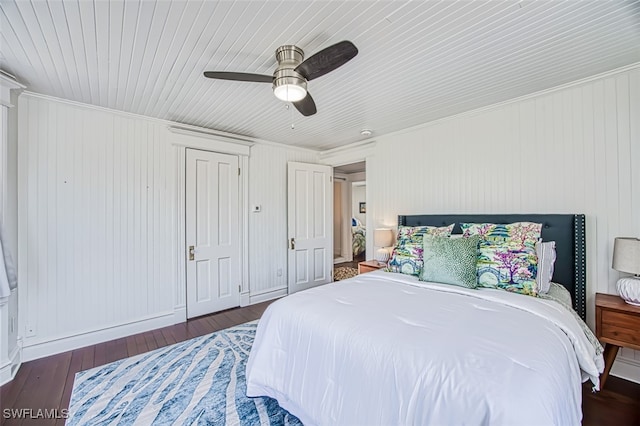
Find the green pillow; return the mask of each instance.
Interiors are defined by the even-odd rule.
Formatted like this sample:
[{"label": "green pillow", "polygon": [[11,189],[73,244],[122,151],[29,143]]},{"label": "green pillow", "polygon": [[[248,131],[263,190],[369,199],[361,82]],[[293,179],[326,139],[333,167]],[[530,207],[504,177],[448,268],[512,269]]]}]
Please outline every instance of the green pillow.
[{"label": "green pillow", "polygon": [[470,288],[477,288],[476,266],[477,258],[477,247],[481,237],[477,235],[465,238],[458,238],[454,239],[446,237],[441,237],[425,235],[423,241],[423,270],[419,280],[455,285]]}]

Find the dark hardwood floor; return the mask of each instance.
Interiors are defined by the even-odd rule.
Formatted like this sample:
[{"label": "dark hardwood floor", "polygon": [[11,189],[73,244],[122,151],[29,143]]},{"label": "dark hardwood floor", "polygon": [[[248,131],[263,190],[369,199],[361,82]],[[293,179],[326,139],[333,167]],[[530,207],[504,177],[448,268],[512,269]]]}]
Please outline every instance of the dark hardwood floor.
[{"label": "dark hardwood floor", "polygon": [[64,425],[64,419],[5,419],[4,409],[33,409],[34,416],[37,409],[68,409],[75,373],[111,362],[220,330],[260,318],[270,301],[242,308],[238,308],[192,319],[187,322],[71,351],[24,363],[20,368],[13,381],[0,388],[0,425]]},{"label": "dark hardwood floor", "polygon": [[[2,425],[64,425],[64,419],[26,419],[20,420],[4,418],[4,409],[54,409],[64,409],[68,408],[75,373],[114,361],[226,328],[260,318],[266,308],[272,302],[264,302],[256,305],[226,311],[193,319],[180,324],[103,343],[24,363],[13,381],[0,388],[0,421]],[[594,394],[590,390],[588,384],[583,385],[583,425],[640,425],[640,385],[610,376],[605,390]]]}]

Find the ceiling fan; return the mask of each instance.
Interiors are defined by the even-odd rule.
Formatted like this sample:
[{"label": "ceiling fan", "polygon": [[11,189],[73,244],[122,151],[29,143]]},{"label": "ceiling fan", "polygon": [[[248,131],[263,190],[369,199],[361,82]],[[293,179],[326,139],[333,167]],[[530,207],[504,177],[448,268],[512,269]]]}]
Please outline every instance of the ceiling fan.
[{"label": "ceiling fan", "polygon": [[356,56],[358,51],[354,44],[349,41],[341,41],[318,52],[305,60],[303,50],[294,45],[283,45],[276,49],[276,58],[278,62],[278,66],[272,75],[230,72],[204,71],[204,77],[226,80],[267,83],[272,83],[274,93],[277,98],[286,102],[292,102],[296,109],[305,116],[311,116],[317,112],[315,102],[307,90],[307,82],[324,75],[338,68]]}]

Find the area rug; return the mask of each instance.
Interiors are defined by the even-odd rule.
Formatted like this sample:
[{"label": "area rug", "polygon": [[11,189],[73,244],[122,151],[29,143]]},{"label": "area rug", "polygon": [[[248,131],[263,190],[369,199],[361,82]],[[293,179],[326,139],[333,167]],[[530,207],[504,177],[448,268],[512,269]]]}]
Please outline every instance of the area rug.
[{"label": "area rug", "polygon": [[334,269],[334,281],[337,281],[346,279],[351,278],[357,275],[358,275],[358,271],[356,268],[348,267],[339,267]]},{"label": "area rug", "polygon": [[302,425],[299,420],[278,405],[276,400],[269,398],[246,398],[245,366],[254,340],[257,321],[248,323],[84,371],[76,374],[70,402],[68,425],[254,425]]}]

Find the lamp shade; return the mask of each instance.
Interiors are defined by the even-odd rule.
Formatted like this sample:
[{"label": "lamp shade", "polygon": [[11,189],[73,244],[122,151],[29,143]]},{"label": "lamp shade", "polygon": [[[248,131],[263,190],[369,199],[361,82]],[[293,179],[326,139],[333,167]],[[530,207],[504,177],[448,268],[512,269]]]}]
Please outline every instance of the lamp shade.
[{"label": "lamp shade", "polygon": [[614,241],[614,246],[612,268],[619,271],[639,275],[640,273],[640,239],[632,237],[617,237]]},{"label": "lamp shade", "polygon": [[393,239],[393,234],[391,229],[385,228],[378,228],[380,229],[375,229],[374,234],[374,246],[379,247],[391,247]]}]

